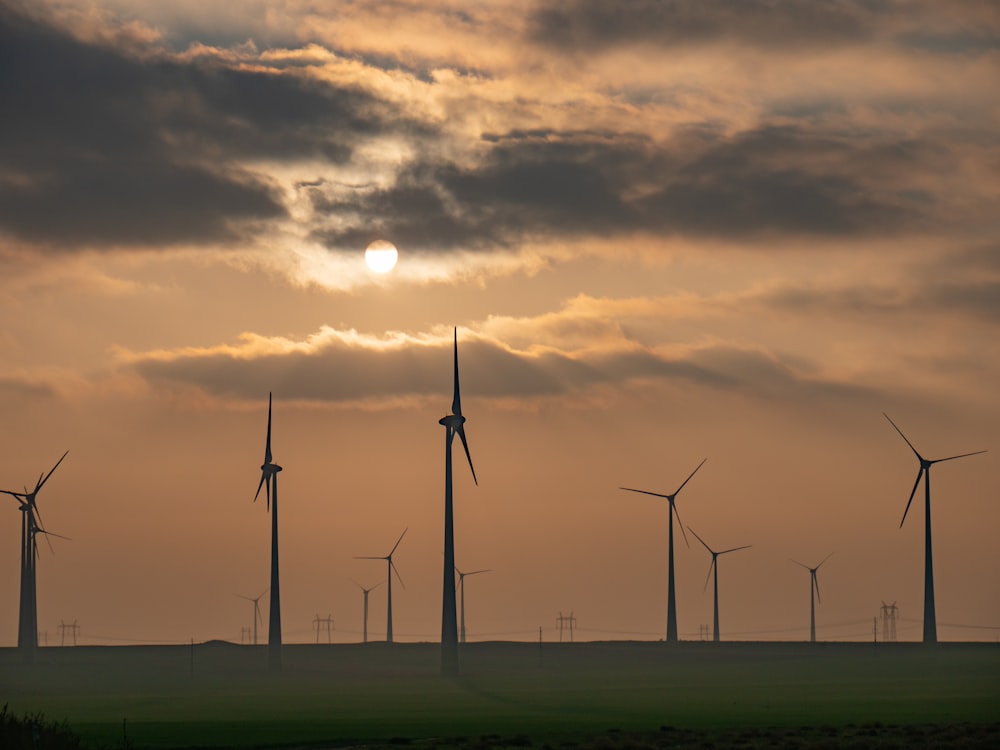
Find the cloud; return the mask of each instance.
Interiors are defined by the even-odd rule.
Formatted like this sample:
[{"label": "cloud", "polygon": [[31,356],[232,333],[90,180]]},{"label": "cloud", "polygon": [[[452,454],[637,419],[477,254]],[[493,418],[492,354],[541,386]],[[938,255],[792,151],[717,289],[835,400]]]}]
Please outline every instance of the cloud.
[{"label": "cloud", "polygon": [[320,158],[332,164],[349,159],[355,140],[387,127],[375,98],[356,87],[339,87],[306,75],[226,62],[210,55],[185,59],[146,46],[142,57],[102,41],[87,43],[42,20],[0,4],[0,95],[6,114],[0,121],[0,231],[29,241],[61,247],[124,245],[159,246],[175,243],[208,243],[242,237],[246,227],[287,216],[276,181],[248,166],[265,159]]},{"label": "cloud", "polygon": [[541,131],[490,136],[481,159],[473,164],[422,162],[403,169],[392,186],[339,195],[334,201],[317,194],[313,202],[315,211],[344,219],[336,226],[316,231],[315,237],[332,247],[361,245],[375,226],[381,234],[426,251],[490,249],[513,246],[526,239],[591,236],[618,237],[640,232],[719,237],[743,241],[772,235],[865,236],[925,228],[940,219],[935,214],[936,196],[907,189],[912,173],[938,158],[936,145],[918,140],[766,124],[730,135],[704,128],[680,131],[662,143],[641,135]]},{"label": "cloud", "polygon": [[816,3],[809,0],[742,0],[738,2],[706,3],[695,0],[638,0],[610,5],[599,0],[547,0],[538,4],[529,21],[530,37],[537,43],[582,53],[625,44],[645,43],[664,48],[732,40],[745,44],[769,48],[802,48],[820,45],[853,44],[870,35],[872,25],[884,4],[853,0],[830,3]]},{"label": "cloud", "polygon": [[[398,403],[410,399],[440,398],[450,390],[451,333],[416,336],[393,333],[380,337],[326,328],[305,340],[272,339],[246,334],[237,345],[122,355],[125,367],[156,386],[190,387],[224,399],[253,399],[269,391],[279,392],[284,399],[346,404]],[[614,345],[573,351],[550,346],[515,349],[494,338],[475,333],[459,343],[463,388],[478,398],[529,400],[582,394],[595,387],[622,387],[631,382],[646,381],[680,383],[729,392],[741,392],[769,399],[808,398],[817,395],[858,395],[867,391],[862,387],[828,380],[763,350],[721,342],[669,347],[645,347],[620,336]]]}]

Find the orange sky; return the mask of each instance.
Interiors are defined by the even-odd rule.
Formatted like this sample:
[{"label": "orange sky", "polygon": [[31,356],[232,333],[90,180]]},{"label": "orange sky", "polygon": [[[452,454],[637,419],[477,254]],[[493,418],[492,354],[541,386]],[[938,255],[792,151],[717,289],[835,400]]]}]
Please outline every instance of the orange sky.
[{"label": "orange sky", "polygon": [[[79,621],[83,643],[239,640],[254,597],[268,585],[269,516],[253,498],[262,458],[268,391],[274,391],[274,458],[280,465],[283,622],[286,642],[313,640],[313,617],[333,615],[338,642],[360,640],[362,595],[355,585],[384,581],[384,564],[353,557],[384,554],[407,527],[395,560],[407,588],[393,587],[396,639],[435,640],[440,632],[444,430],[436,422],[451,406],[451,333],[458,326],[466,429],[480,484],[456,461],[456,556],[461,569],[492,569],[466,581],[469,638],[557,639],[556,615],[574,612],[580,638],[662,638],[666,620],[666,503],[617,489],[620,485],[670,493],[705,456],[708,461],[677,499],[682,520],[716,549],[754,545],[720,560],[723,638],[807,638],[809,575],[789,559],[813,565],[834,552],[820,572],[819,639],[866,639],[882,601],[900,606],[900,638],[919,639],[923,572],[922,507],[898,527],[918,464],[881,413],[886,411],[929,459],[984,449],[990,452],[932,469],[937,613],[941,640],[995,640],[1000,634],[998,528],[1000,252],[997,239],[1000,12],[990,2],[843,2],[625,4],[610,16],[601,2],[370,3],[0,2],[0,96],[10,114],[0,121],[0,407],[0,489],[21,489],[71,450],[38,499],[46,529],[73,538],[40,548],[39,625],[55,644],[60,621]],[[708,553],[693,539],[676,549],[679,631],[690,639],[712,618]],[[19,517],[14,500],[0,516],[0,646],[16,643]],[[363,248],[380,237],[397,244],[400,264],[382,277],[364,267]],[[371,594],[370,634],[385,635],[385,586]]]}]

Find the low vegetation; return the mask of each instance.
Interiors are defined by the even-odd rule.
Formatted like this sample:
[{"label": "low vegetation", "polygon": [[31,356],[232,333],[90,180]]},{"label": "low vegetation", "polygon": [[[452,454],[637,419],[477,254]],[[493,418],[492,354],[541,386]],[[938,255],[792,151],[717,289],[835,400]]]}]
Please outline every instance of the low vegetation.
[{"label": "low vegetation", "polygon": [[0,649],[0,695],[15,711],[40,712],[65,720],[85,748],[317,748],[355,747],[453,750],[519,747],[540,750],[624,750],[628,748],[821,748],[1000,747],[996,708],[1000,703],[1000,649],[992,644],[943,644],[930,649],[917,644],[780,644],[642,643],[550,644],[476,643],[462,648],[462,677],[450,681],[439,676],[439,648],[432,644],[285,646],[283,672],[268,674],[265,648],[212,643],[188,647],[90,647],[41,649],[34,665],[23,664],[13,649]]}]

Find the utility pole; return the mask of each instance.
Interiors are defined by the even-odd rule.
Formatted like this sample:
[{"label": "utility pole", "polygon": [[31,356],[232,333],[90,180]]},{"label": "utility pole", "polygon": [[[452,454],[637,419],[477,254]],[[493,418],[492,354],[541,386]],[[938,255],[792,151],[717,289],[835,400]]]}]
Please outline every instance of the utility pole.
[{"label": "utility pole", "polygon": [[576,622],[577,621],[572,611],[569,618],[569,628],[570,642],[574,642],[574,627]]}]

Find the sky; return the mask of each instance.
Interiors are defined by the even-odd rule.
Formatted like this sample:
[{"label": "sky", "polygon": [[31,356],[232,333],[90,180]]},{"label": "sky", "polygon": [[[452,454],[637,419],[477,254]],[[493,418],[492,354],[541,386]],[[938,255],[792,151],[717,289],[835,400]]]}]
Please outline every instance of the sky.
[{"label": "sky", "polygon": [[[927,458],[989,451],[933,467],[933,541],[940,639],[1000,639],[1000,503],[1000,211],[1000,8],[989,0],[748,0],[744,2],[551,0],[413,1],[0,0],[0,489],[20,490],[70,452],[38,497],[51,548],[42,539],[37,566],[41,642],[58,643],[60,622],[79,622],[81,643],[169,643],[243,637],[254,598],[268,587],[271,522],[263,501],[253,502],[263,456],[268,392],[274,392],[273,451],[280,473],[281,596],[285,642],[314,641],[313,618],[333,616],[337,643],[361,640],[362,591],[385,580],[385,564],[355,557],[385,555],[402,532],[392,601],[396,640],[435,641],[441,633],[444,415],[451,409],[452,332],[457,329],[466,432],[479,483],[455,456],[456,561],[462,570],[490,569],[465,581],[468,639],[558,640],[557,615],[574,613],[577,639],[662,639],[666,625],[667,503],[619,486],[671,493],[707,458],[676,500],[681,521],[714,548],[753,547],[719,558],[722,638],[804,640],[809,631],[809,567],[831,555],[819,572],[818,639],[867,640],[882,602],[899,606],[899,639],[919,640],[923,590],[923,489],[899,527],[919,464],[883,411]],[[713,620],[708,551],[675,526],[678,630],[692,640]],[[0,505],[0,645],[16,644],[20,515],[13,499]],[[363,250],[376,239],[395,243],[400,262],[386,275],[367,269]],[[371,594],[369,634],[385,637],[385,583]]]}]

